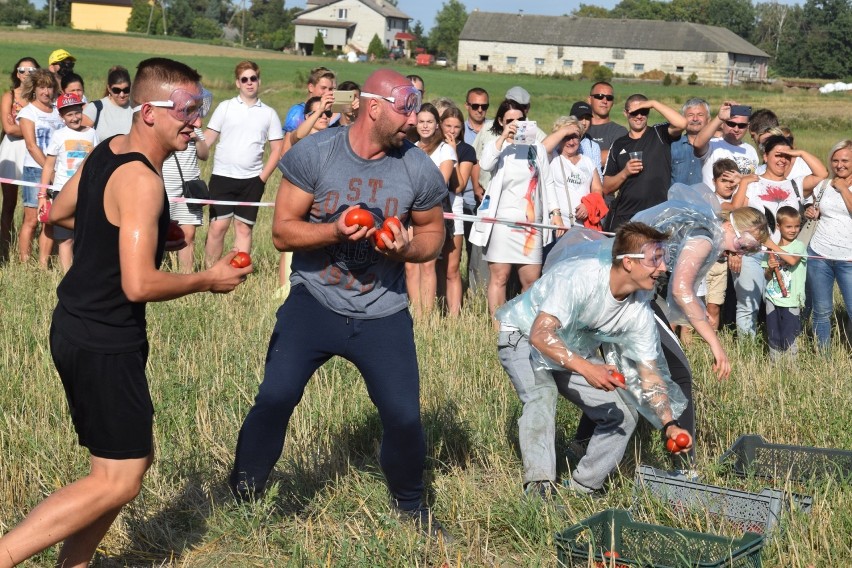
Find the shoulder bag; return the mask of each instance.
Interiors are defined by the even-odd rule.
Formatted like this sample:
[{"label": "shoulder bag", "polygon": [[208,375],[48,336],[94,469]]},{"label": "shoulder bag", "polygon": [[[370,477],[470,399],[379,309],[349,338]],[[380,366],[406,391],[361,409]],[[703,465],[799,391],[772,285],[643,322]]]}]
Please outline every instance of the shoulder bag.
[{"label": "shoulder bag", "polygon": [[175,154],[171,154],[177,166],[183,189],[183,193],[186,198],[207,200],[210,199],[210,193],[206,182],[200,179],[188,180],[184,180],[179,162]]}]

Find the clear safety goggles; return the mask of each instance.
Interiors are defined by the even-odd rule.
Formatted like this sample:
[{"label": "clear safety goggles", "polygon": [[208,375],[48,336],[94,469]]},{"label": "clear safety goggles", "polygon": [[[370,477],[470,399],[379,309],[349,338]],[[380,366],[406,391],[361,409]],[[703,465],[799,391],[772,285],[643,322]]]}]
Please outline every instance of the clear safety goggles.
[{"label": "clear safety goggles", "polygon": [[139,112],[145,104],[168,109],[168,114],[177,120],[187,124],[193,123],[198,119],[207,115],[212,105],[213,99],[212,93],[201,87],[201,93],[197,95],[183,89],[177,89],[172,92],[168,100],[154,101],[149,101],[133,108],[133,112]]},{"label": "clear safety goggles", "polygon": [[621,254],[616,256],[616,260],[620,260],[624,258],[629,258],[638,259],[640,264],[649,268],[659,268],[664,263],[669,264],[669,256],[668,249],[664,242],[658,241],[646,242],[640,249],[640,252],[634,253]]},{"label": "clear safety goggles", "polygon": [[730,219],[731,225],[735,234],[734,244],[735,252],[739,254],[756,252],[762,249],[761,245],[753,235],[747,232],[741,234],[737,227],[732,215]]},{"label": "clear safety goggles", "polygon": [[419,111],[422,103],[422,95],[420,91],[412,85],[402,85],[393,88],[389,97],[365,92],[361,92],[361,97],[384,100],[392,104],[394,111],[400,114],[407,115]]}]

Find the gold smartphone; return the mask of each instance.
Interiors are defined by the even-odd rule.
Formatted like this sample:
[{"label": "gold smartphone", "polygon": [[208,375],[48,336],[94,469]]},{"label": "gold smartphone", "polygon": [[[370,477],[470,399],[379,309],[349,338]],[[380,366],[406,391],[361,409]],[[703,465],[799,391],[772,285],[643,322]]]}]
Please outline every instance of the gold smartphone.
[{"label": "gold smartphone", "polygon": [[338,113],[343,111],[350,107],[354,99],[355,91],[341,91],[335,90],[333,93],[333,103],[331,109],[333,112]]}]

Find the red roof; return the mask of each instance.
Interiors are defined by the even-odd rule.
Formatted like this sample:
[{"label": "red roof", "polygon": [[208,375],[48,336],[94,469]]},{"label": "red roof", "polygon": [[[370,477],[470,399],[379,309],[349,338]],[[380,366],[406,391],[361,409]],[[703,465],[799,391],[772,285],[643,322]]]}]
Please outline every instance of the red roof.
[{"label": "red roof", "polygon": [[395,39],[400,40],[409,41],[413,41],[417,38],[416,37],[409,33],[405,32],[399,32],[395,34]]}]

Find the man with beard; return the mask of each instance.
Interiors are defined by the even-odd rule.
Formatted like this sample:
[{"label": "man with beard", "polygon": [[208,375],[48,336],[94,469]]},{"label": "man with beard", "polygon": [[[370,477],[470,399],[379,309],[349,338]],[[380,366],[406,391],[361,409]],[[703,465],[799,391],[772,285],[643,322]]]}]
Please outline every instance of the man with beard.
[{"label": "man with beard", "polygon": [[[443,244],[445,231],[441,204],[448,190],[442,176],[429,157],[406,140],[406,132],[414,125],[421,102],[420,92],[406,78],[393,70],[381,69],[371,74],[363,85],[358,116],[350,128],[327,129],[306,138],[284,155],[279,164],[283,177],[277,195],[273,221],[273,243],[279,251],[293,251],[291,292],[280,309],[268,350],[263,382],[241,429],[229,485],[241,501],[262,495],[271,472],[282,451],[288,422],[312,374],[335,354],[352,362],[361,373],[384,426],[379,460],[397,510],[429,534],[447,536],[422,501],[425,443],[419,404],[419,373],[405,283],[404,262],[424,262],[436,258]],[[369,222],[346,224],[347,214],[358,207],[368,214]],[[390,232],[377,233],[376,226],[393,216],[412,228],[412,237],[399,223],[387,222]]]}]

